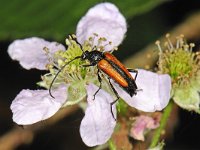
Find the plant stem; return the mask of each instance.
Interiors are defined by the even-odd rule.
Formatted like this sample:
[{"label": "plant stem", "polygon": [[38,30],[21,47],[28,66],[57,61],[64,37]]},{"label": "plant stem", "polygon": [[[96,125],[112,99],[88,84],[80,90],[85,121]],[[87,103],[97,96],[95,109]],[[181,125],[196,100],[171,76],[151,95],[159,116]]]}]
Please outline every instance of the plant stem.
[{"label": "plant stem", "polygon": [[157,146],[158,143],[160,139],[160,137],[162,133],[162,132],[165,128],[170,114],[173,106],[173,102],[171,99],[168,105],[164,110],[163,115],[162,115],[159,128],[157,128],[154,134],[152,141],[150,145],[150,148],[155,148],[153,147]]}]

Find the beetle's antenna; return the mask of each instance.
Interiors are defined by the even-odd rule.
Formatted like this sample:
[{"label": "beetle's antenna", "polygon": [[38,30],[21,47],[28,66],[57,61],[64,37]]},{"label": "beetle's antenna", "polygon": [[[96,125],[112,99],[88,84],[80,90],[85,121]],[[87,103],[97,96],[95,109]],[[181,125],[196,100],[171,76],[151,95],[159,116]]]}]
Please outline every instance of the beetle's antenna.
[{"label": "beetle's antenna", "polygon": [[52,95],[51,91],[53,84],[55,81],[60,72],[70,63],[75,60],[81,58],[81,56],[78,56],[73,59],[69,61],[63,66],[62,66],[58,72],[57,72],[50,85],[49,90],[49,94],[52,98],[56,98]]},{"label": "beetle's antenna", "polygon": [[77,36],[73,34],[69,36],[80,46],[80,48],[82,51],[84,53],[82,45],[79,43],[76,37]]}]

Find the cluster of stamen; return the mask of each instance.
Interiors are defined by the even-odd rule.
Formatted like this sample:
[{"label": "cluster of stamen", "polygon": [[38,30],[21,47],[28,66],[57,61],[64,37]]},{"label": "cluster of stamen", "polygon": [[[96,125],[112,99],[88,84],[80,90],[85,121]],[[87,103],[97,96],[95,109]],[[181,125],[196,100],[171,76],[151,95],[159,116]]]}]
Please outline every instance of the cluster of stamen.
[{"label": "cluster of stamen", "polygon": [[167,40],[166,41],[164,44],[164,50],[161,48],[160,41],[156,41],[156,44],[159,50],[159,59],[158,63],[159,71],[162,73],[166,73],[170,75],[173,81],[173,83],[180,85],[184,84],[184,85],[188,83],[190,79],[191,78],[195,76],[200,69],[199,61],[200,59],[200,54],[198,51],[197,53],[193,52],[194,44],[194,43],[187,44],[185,40],[184,42],[184,36],[182,35],[178,36],[176,40],[176,44],[174,46],[172,43],[169,37],[171,35],[167,34],[166,37]]},{"label": "cluster of stamen", "polygon": [[[71,83],[78,82],[89,79],[93,78],[97,78],[96,73],[97,75],[97,68],[96,66],[90,67],[85,67],[83,66],[90,63],[86,60],[82,60],[81,58],[75,59],[77,56],[81,56],[85,51],[90,51],[97,50],[102,52],[104,51],[106,46],[112,44],[111,42],[107,42],[106,38],[98,37],[98,34],[94,34],[94,36],[89,38],[82,44],[80,44],[77,40],[75,35],[70,35],[66,40],[66,45],[68,46],[67,50],[63,51],[64,50],[59,50],[52,55],[51,53],[50,55],[48,48],[45,47],[44,50],[46,54],[49,59],[49,64],[45,65],[50,72],[42,76],[42,78],[43,82],[41,82],[43,87],[49,88],[54,78],[56,77],[52,86],[54,86],[58,85],[62,83]],[[116,48],[111,50],[111,51],[116,50]]]}]

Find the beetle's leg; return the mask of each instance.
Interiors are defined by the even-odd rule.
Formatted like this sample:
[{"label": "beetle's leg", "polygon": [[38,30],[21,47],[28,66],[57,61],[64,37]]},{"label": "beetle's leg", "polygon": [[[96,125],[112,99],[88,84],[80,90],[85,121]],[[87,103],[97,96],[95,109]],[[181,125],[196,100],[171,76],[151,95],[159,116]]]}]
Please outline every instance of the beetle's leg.
[{"label": "beetle's leg", "polygon": [[98,82],[99,80],[100,85],[98,89],[93,96],[94,96],[93,100],[95,100],[95,97],[97,93],[98,93],[101,88],[102,84],[102,80],[99,74],[100,70],[98,69],[97,73],[98,77]]},{"label": "beetle's leg", "polygon": [[132,69],[128,69],[130,68],[126,69],[130,72],[136,73],[135,77],[135,81],[136,79],[138,74],[138,70]]},{"label": "beetle's leg", "polygon": [[89,64],[81,65],[84,67],[88,67],[97,65],[95,63],[91,63]]},{"label": "beetle's leg", "polygon": [[[98,67],[97,69],[98,69],[97,73],[98,77],[98,82],[99,80],[100,85],[98,89],[93,96],[94,96],[93,100],[95,100],[95,96],[99,91],[101,89],[102,83],[101,84],[102,80],[99,74],[100,71]],[[90,64],[83,65],[83,67],[87,67],[94,66],[97,64],[92,63]]]},{"label": "beetle's leg", "polygon": [[81,66],[86,67],[95,66],[93,64],[85,64],[87,65],[83,65]]},{"label": "beetle's leg", "polygon": [[[138,74],[138,70],[130,69],[126,69],[130,72],[136,73],[135,77],[135,81],[136,79]],[[142,89],[136,89],[137,93],[139,91],[142,91]],[[137,86],[136,85],[136,87],[137,87]]]},{"label": "beetle's leg", "polygon": [[[130,72],[136,73],[135,77],[135,81],[136,79],[138,74],[138,70],[130,69],[126,69]],[[142,91],[142,89],[136,89],[137,93],[139,91]],[[137,88],[137,85],[136,86]]]},{"label": "beetle's leg", "polygon": [[117,98],[116,100],[110,103],[110,105],[112,116],[115,120],[116,122],[116,117],[115,119],[113,112],[112,107],[119,99],[120,98],[117,92],[112,84],[110,80],[110,78],[108,78],[110,86],[111,86],[111,88],[113,91]]}]

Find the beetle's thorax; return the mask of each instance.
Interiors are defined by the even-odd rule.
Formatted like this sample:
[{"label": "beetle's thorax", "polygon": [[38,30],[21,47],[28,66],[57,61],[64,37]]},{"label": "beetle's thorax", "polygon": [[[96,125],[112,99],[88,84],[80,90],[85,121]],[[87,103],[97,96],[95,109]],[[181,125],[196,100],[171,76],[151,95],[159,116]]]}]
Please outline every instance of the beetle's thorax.
[{"label": "beetle's thorax", "polygon": [[101,60],[105,57],[104,56],[102,52],[95,50],[90,52],[89,51],[85,51],[82,56],[82,59],[85,60],[87,59],[91,64],[95,65]]}]

